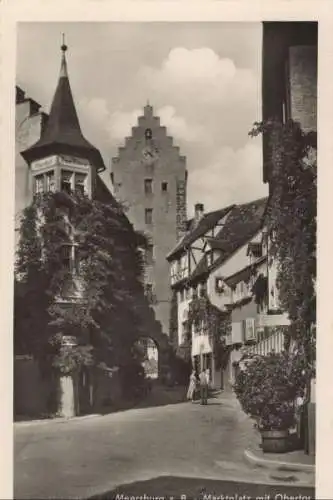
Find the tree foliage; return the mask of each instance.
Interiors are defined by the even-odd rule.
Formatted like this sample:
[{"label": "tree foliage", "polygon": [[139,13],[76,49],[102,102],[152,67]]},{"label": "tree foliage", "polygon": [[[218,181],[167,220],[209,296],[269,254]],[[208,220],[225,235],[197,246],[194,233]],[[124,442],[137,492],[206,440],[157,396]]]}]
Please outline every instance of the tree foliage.
[{"label": "tree foliage", "polygon": [[[49,193],[35,197],[31,205],[25,209],[22,217],[16,267],[15,298],[15,342],[16,350],[30,353],[41,359],[49,356],[53,365],[68,371],[63,365],[64,360],[70,358],[67,350],[60,346],[62,334],[78,337],[79,346],[71,350],[74,358],[65,365],[75,366],[92,363],[90,345],[94,348],[94,355],[100,361],[110,361],[110,356],[131,356],[131,348],[141,321],[136,310],[138,299],[143,297],[142,273],[143,269],[142,249],[147,244],[144,236],[135,232],[119,205],[102,203],[81,195],[61,193]],[[70,268],[64,262],[64,247],[74,248],[75,254],[74,265]],[[89,346],[83,352],[82,345]]]},{"label": "tree foliage", "polygon": [[299,352],[303,352],[309,364],[313,366],[315,349],[316,295],[315,287],[316,277],[316,232],[317,172],[317,134],[313,132],[305,133],[298,124],[290,120],[283,124],[275,121],[255,123],[250,135],[255,136],[262,133],[268,138],[269,154],[267,169],[270,173],[270,180],[271,191],[266,220],[270,245],[269,252],[277,264],[277,285],[281,307],[288,313],[291,323],[291,337]]}]

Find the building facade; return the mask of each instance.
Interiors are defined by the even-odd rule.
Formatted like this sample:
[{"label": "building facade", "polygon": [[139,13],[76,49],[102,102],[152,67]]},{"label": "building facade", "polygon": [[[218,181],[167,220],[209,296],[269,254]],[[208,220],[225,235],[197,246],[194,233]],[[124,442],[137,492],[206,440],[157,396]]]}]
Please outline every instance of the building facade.
[{"label": "building facade", "polygon": [[148,238],[148,247],[146,251],[145,283],[146,293],[154,309],[156,318],[161,324],[164,333],[169,334],[170,308],[170,285],[169,268],[166,256],[176,244],[178,240],[183,234],[186,221],[186,188],[187,180],[186,161],[185,157],[180,155],[179,148],[174,145],[172,138],[168,136],[166,128],[161,126],[159,117],[154,116],[153,109],[150,105],[145,105],[143,116],[139,116],[137,125],[133,127],[131,136],[125,139],[125,145],[119,148],[118,156],[112,159],[112,171],[111,178],[116,199],[125,206],[127,216],[137,230],[143,232]]},{"label": "building facade", "polygon": [[[284,124],[289,119],[299,123],[304,132],[317,132],[317,70],[318,48],[318,22],[263,22],[263,62],[262,85],[262,115],[264,121],[274,119]],[[267,133],[263,138],[263,179],[269,186],[270,198],[274,197],[276,186],[274,180],[274,169],[279,168],[279,163],[272,161],[272,152],[270,148],[270,137]],[[315,379],[309,392],[309,400],[307,418],[308,423],[304,446],[310,454],[315,454]],[[269,313],[275,312],[275,315],[270,314],[270,322],[274,321],[279,328],[283,325],[283,315],[279,314],[279,300],[275,282],[276,278],[276,262],[270,270],[268,277],[269,287],[270,308]],[[316,150],[311,152],[316,157]]]},{"label": "building facade", "polygon": [[[171,285],[177,297],[178,345],[189,342],[193,365],[199,369],[210,368],[212,386],[222,388],[231,387],[234,379],[234,367],[241,357],[240,346],[256,344],[259,318],[264,312],[264,303],[267,299],[267,262],[266,255],[262,253],[262,222],[267,200],[266,198],[242,205],[233,205],[217,211],[204,214],[202,204],[195,205],[195,218],[189,223],[189,231],[168,256],[170,264]],[[191,319],[191,308],[199,299],[206,309],[200,321],[196,322]],[[260,304],[255,303],[253,289],[259,278],[264,280],[266,284]]]},{"label": "building facade", "polygon": [[41,105],[34,100],[26,96],[24,91],[20,87],[16,86],[15,127],[15,219],[16,243],[17,243],[20,215],[23,209],[31,203],[32,199],[31,185],[29,180],[30,174],[28,165],[20,153],[25,150],[38,141],[47,120],[47,115],[41,111]]}]

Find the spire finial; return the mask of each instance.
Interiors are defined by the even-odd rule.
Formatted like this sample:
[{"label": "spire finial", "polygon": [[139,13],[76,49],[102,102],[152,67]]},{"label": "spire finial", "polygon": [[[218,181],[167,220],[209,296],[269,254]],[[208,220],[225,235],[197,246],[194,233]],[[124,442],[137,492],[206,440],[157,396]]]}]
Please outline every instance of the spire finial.
[{"label": "spire finial", "polygon": [[60,74],[60,78],[63,77],[68,77],[67,68],[66,58],[65,55],[68,48],[66,44],[65,43],[65,35],[66,34],[62,33],[62,43],[61,47],[62,55],[61,65]]},{"label": "spire finial", "polygon": [[65,43],[65,35],[66,34],[62,33],[62,42],[61,49],[64,55],[65,53],[66,52],[68,48],[66,44]]}]

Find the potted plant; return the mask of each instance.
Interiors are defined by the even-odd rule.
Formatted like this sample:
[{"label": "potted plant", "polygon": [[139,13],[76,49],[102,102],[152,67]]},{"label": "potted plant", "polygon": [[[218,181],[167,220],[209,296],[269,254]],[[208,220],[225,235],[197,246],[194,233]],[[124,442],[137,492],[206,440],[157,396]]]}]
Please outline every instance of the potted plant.
[{"label": "potted plant", "polygon": [[301,363],[287,351],[279,353],[272,352],[265,356],[259,355],[248,355],[242,360],[234,388],[235,393],[245,413],[255,420],[262,439],[262,448],[263,452],[279,453],[288,451],[290,446],[289,431],[296,426],[296,417],[295,404],[296,398],[304,393],[306,381],[305,374]]}]

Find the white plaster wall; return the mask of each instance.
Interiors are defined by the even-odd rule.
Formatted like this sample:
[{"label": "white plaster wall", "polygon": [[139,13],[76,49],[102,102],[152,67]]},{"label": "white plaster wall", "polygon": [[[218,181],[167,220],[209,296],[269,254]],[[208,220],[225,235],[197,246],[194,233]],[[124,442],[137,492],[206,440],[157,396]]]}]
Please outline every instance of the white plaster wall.
[{"label": "white plaster wall", "polygon": [[230,303],[231,296],[228,287],[226,287],[226,293],[222,294],[217,293],[215,289],[215,282],[216,278],[221,277],[227,277],[239,271],[245,267],[250,263],[249,257],[246,255],[247,249],[247,244],[246,244],[233,254],[230,259],[223,264],[218,268],[212,271],[208,279],[207,285],[207,289],[208,295],[213,305],[223,310],[226,303]]},{"label": "white plaster wall", "polygon": [[183,342],[183,333],[184,335],[183,328],[183,322],[187,320],[188,316],[189,305],[191,301],[190,297],[182,301],[180,299],[180,294],[181,293],[177,292],[178,312],[178,345],[181,345]]}]

